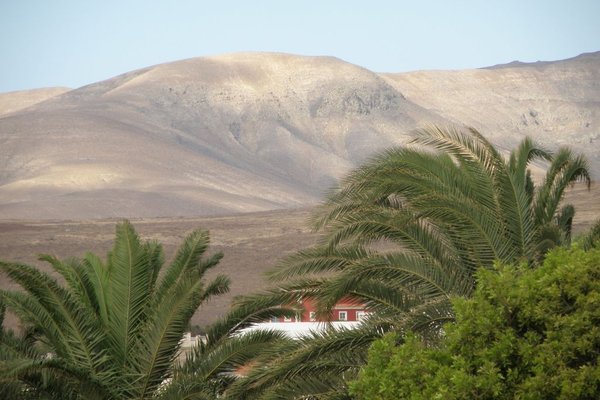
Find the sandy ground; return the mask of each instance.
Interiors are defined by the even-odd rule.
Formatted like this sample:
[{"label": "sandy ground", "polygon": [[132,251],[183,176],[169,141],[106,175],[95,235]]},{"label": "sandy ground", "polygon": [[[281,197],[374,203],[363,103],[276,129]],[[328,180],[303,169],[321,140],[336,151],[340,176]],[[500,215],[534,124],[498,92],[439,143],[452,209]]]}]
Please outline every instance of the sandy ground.
[{"label": "sandy ground", "polygon": [[[211,246],[208,253],[220,251],[224,253],[223,262],[208,275],[225,274],[231,278],[231,290],[229,294],[217,297],[201,307],[194,317],[193,324],[204,326],[226,312],[234,296],[255,291],[265,287],[264,272],[274,267],[281,258],[300,249],[310,246],[316,242],[318,236],[311,232],[307,225],[310,209],[253,213],[220,217],[135,219],[131,220],[142,239],[154,239],[163,243],[168,261],[187,234],[196,229],[208,229],[211,234]],[[0,259],[37,265],[49,270],[44,264],[37,261],[37,254],[51,254],[61,258],[81,256],[88,250],[103,256],[111,248],[117,219],[80,221],[0,220]],[[584,186],[576,186],[567,194],[567,201],[575,205],[577,212],[575,223],[575,234],[589,229],[594,220],[600,218],[600,185],[594,184],[589,192]],[[14,288],[18,287],[0,275],[0,288]],[[7,321],[10,326],[15,326],[16,321],[12,317]]]},{"label": "sandy ground", "polygon": [[[187,234],[196,229],[209,229],[212,243],[207,253],[223,251],[224,257],[220,264],[206,275],[210,277],[219,274],[225,274],[231,278],[230,294],[216,297],[201,307],[194,317],[192,323],[203,326],[211,322],[227,311],[233,296],[254,291],[265,287],[264,272],[274,267],[279,259],[295,251],[315,244],[316,236],[307,227],[306,220],[311,212],[307,210],[294,210],[247,214],[225,217],[138,219],[131,220],[141,238],[157,240],[163,244],[168,263]],[[0,221],[0,259],[37,265],[48,271],[47,266],[37,260],[37,254],[52,254],[62,259],[74,256],[82,256],[89,250],[103,257],[113,244],[116,220],[65,221]],[[15,284],[0,275],[0,288],[18,288]],[[11,317],[6,323],[13,327],[15,322]]]}]

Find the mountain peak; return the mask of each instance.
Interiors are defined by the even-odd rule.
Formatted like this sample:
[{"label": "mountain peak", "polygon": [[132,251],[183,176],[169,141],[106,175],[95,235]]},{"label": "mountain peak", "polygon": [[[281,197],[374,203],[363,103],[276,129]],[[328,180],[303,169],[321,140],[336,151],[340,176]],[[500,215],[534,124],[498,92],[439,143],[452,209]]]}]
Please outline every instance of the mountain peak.
[{"label": "mountain peak", "polygon": [[501,148],[511,148],[526,134],[550,148],[565,143],[588,155],[595,171],[600,171],[599,151],[588,143],[600,140],[598,54],[586,55],[560,62],[560,68],[539,68],[505,67],[460,71],[425,71],[401,74],[379,74],[333,57],[248,52],[193,58],[144,68],[59,94],[0,117],[0,218],[79,218],[207,215],[301,207],[318,202],[324,192],[349,170],[379,150],[409,141],[412,130],[427,123],[474,126]]}]

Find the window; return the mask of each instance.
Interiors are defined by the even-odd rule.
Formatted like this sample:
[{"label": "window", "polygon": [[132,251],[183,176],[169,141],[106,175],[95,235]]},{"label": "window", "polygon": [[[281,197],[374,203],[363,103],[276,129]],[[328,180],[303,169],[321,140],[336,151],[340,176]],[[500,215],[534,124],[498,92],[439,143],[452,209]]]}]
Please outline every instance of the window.
[{"label": "window", "polygon": [[368,313],[364,311],[357,311],[356,315],[357,317],[357,321],[363,321],[368,315]]},{"label": "window", "polygon": [[285,316],[283,320],[285,321],[283,322],[291,322],[292,320],[292,318],[291,317]]},{"label": "window", "polygon": [[312,321],[316,321],[316,312],[312,311],[310,312],[309,313],[309,320]]},{"label": "window", "polygon": [[347,311],[339,311],[338,316],[338,320],[341,321],[347,321]]}]

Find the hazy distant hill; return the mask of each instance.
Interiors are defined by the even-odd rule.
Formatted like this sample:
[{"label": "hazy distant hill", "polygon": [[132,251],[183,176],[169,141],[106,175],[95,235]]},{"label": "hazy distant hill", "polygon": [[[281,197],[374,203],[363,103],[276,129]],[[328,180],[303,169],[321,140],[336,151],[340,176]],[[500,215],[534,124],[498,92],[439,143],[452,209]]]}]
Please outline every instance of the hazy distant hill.
[{"label": "hazy distant hill", "polygon": [[596,178],[600,177],[600,51],[561,61],[528,63],[514,62],[485,69],[454,71],[428,71],[399,74],[385,74],[386,80],[410,100],[454,122],[476,127],[497,144],[510,149],[524,136],[528,135],[549,148],[555,148],[560,145],[568,145],[579,151],[586,153],[592,163]]},{"label": "hazy distant hill", "polygon": [[600,52],[552,63],[498,66],[492,69],[381,74],[329,57],[305,57],[281,54],[243,53],[222,56],[191,59],[142,69],[55,96],[24,109],[3,115],[0,96],[0,218],[72,218],[204,215],[304,206],[318,201],[335,179],[378,149],[405,142],[413,128],[429,123],[463,123],[478,127],[495,142],[508,148],[527,133],[552,147],[567,142],[590,156],[596,176],[600,175],[600,129]]},{"label": "hazy distant hill", "polygon": [[69,91],[71,89],[60,87],[54,88],[46,88],[12,92],[4,93],[0,93],[0,116],[21,110],[46,100],[50,98]]}]

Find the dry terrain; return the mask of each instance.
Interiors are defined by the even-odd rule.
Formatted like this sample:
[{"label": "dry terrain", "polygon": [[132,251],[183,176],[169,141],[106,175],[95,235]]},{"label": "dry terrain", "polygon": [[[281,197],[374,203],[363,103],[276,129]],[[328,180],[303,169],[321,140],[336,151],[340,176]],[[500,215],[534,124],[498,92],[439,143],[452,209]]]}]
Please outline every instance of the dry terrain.
[{"label": "dry terrain", "polygon": [[[600,175],[600,51],[560,61],[527,64],[513,63],[482,69],[459,71],[427,71],[380,74],[332,57],[310,57],[272,53],[242,53],[190,59],[148,67],[75,89],[50,88],[0,94],[0,259],[36,263],[35,254],[50,253],[62,257],[81,255],[88,250],[103,254],[110,248],[115,224],[120,218],[131,218],[143,237],[161,240],[170,255],[186,234],[199,226],[212,232],[212,251],[223,251],[226,256],[217,271],[232,277],[231,294],[206,305],[193,321],[203,326],[227,310],[232,296],[264,287],[263,272],[276,264],[284,255],[314,243],[316,238],[303,223],[312,208],[335,181],[378,150],[408,143],[413,129],[429,124],[476,127],[505,153],[527,135],[551,150],[567,144],[588,157],[595,181]],[[569,195],[579,211],[575,228],[581,231],[600,215],[600,192],[595,185],[590,193],[578,187]],[[11,285],[0,277],[0,288]],[[536,166],[537,177],[543,166]]]},{"label": "dry terrain", "polygon": [[46,88],[22,91],[4,93],[0,93],[0,116],[12,113],[24,109],[41,102],[64,93],[70,90],[69,88],[58,87],[54,88]]},{"label": "dry terrain", "polygon": [[190,59],[152,66],[72,90],[54,89],[0,94],[0,219],[71,219],[216,215],[308,207],[319,200],[324,190],[353,167],[378,150],[408,142],[412,129],[429,124],[475,126],[496,145],[507,152],[527,134],[551,150],[564,143],[588,156],[594,176],[600,176],[600,51],[560,61],[528,64],[513,63],[492,68],[458,71],[426,71],[383,75],[332,57],[311,57],[272,53],[242,53]]},{"label": "dry terrain", "polygon": [[[144,239],[158,240],[163,243],[168,261],[186,235],[198,228],[210,230],[211,239],[210,253],[223,251],[224,257],[220,264],[208,276],[221,273],[231,277],[231,290],[228,295],[220,296],[202,307],[193,320],[193,324],[204,325],[226,312],[233,296],[258,290],[265,287],[264,272],[274,267],[280,258],[297,250],[314,244],[317,238],[307,227],[306,220],[310,214],[309,210],[289,210],[216,217],[135,219],[131,220],[139,235]],[[47,271],[51,270],[37,259],[37,254],[52,254],[62,259],[74,256],[83,256],[88,250],[104,257],[112,245],[117,219],[79,221],[19,220],[0,221],[0,260],[26,263],[40,266]],[[5,277],[0,276],[0,288],[17,288]],[[10,326],[16,322],[11,319]]]},{"label": "dry terrain", "polygon": [[[265,287],[264,272],[276,266],[283,257],[297,250],[313,245],[317,241],[318,235],[311,232],[306,223],[311,211],[308,209],[264,212],[214,217],[133,219],[133,223],[142,238],[158,240],[164,245],[168,260],[185,236],[196,228],[209,229],[211,236],[210,252],[222,251],[224,255],[222,262],[209,276],[219,273],[227,274],[231,279],[231,293],[221,296],[201,307],[192,322],[201,326],[213,321],[228,309],[233,296],[259,290]],[[116,219],[99,220],[69,221],[28,220],[24,221],[15,220],[0,222],[0,259],[34,264],[49,269],[35,259],[37,254],[52,254],[62,258],[82,255],[88,250],[104,256],[112,244]],[[567,194],[567,201],[576,206],[575,233],[580,233],[589,228],[592,222],[600,217],[600,185],[593,185],[589,192],[583,185],[578,185]],[[15,287],[5,279],[0,279],[0,288]],[[16,322],[11,319],[10,326]]]}]

